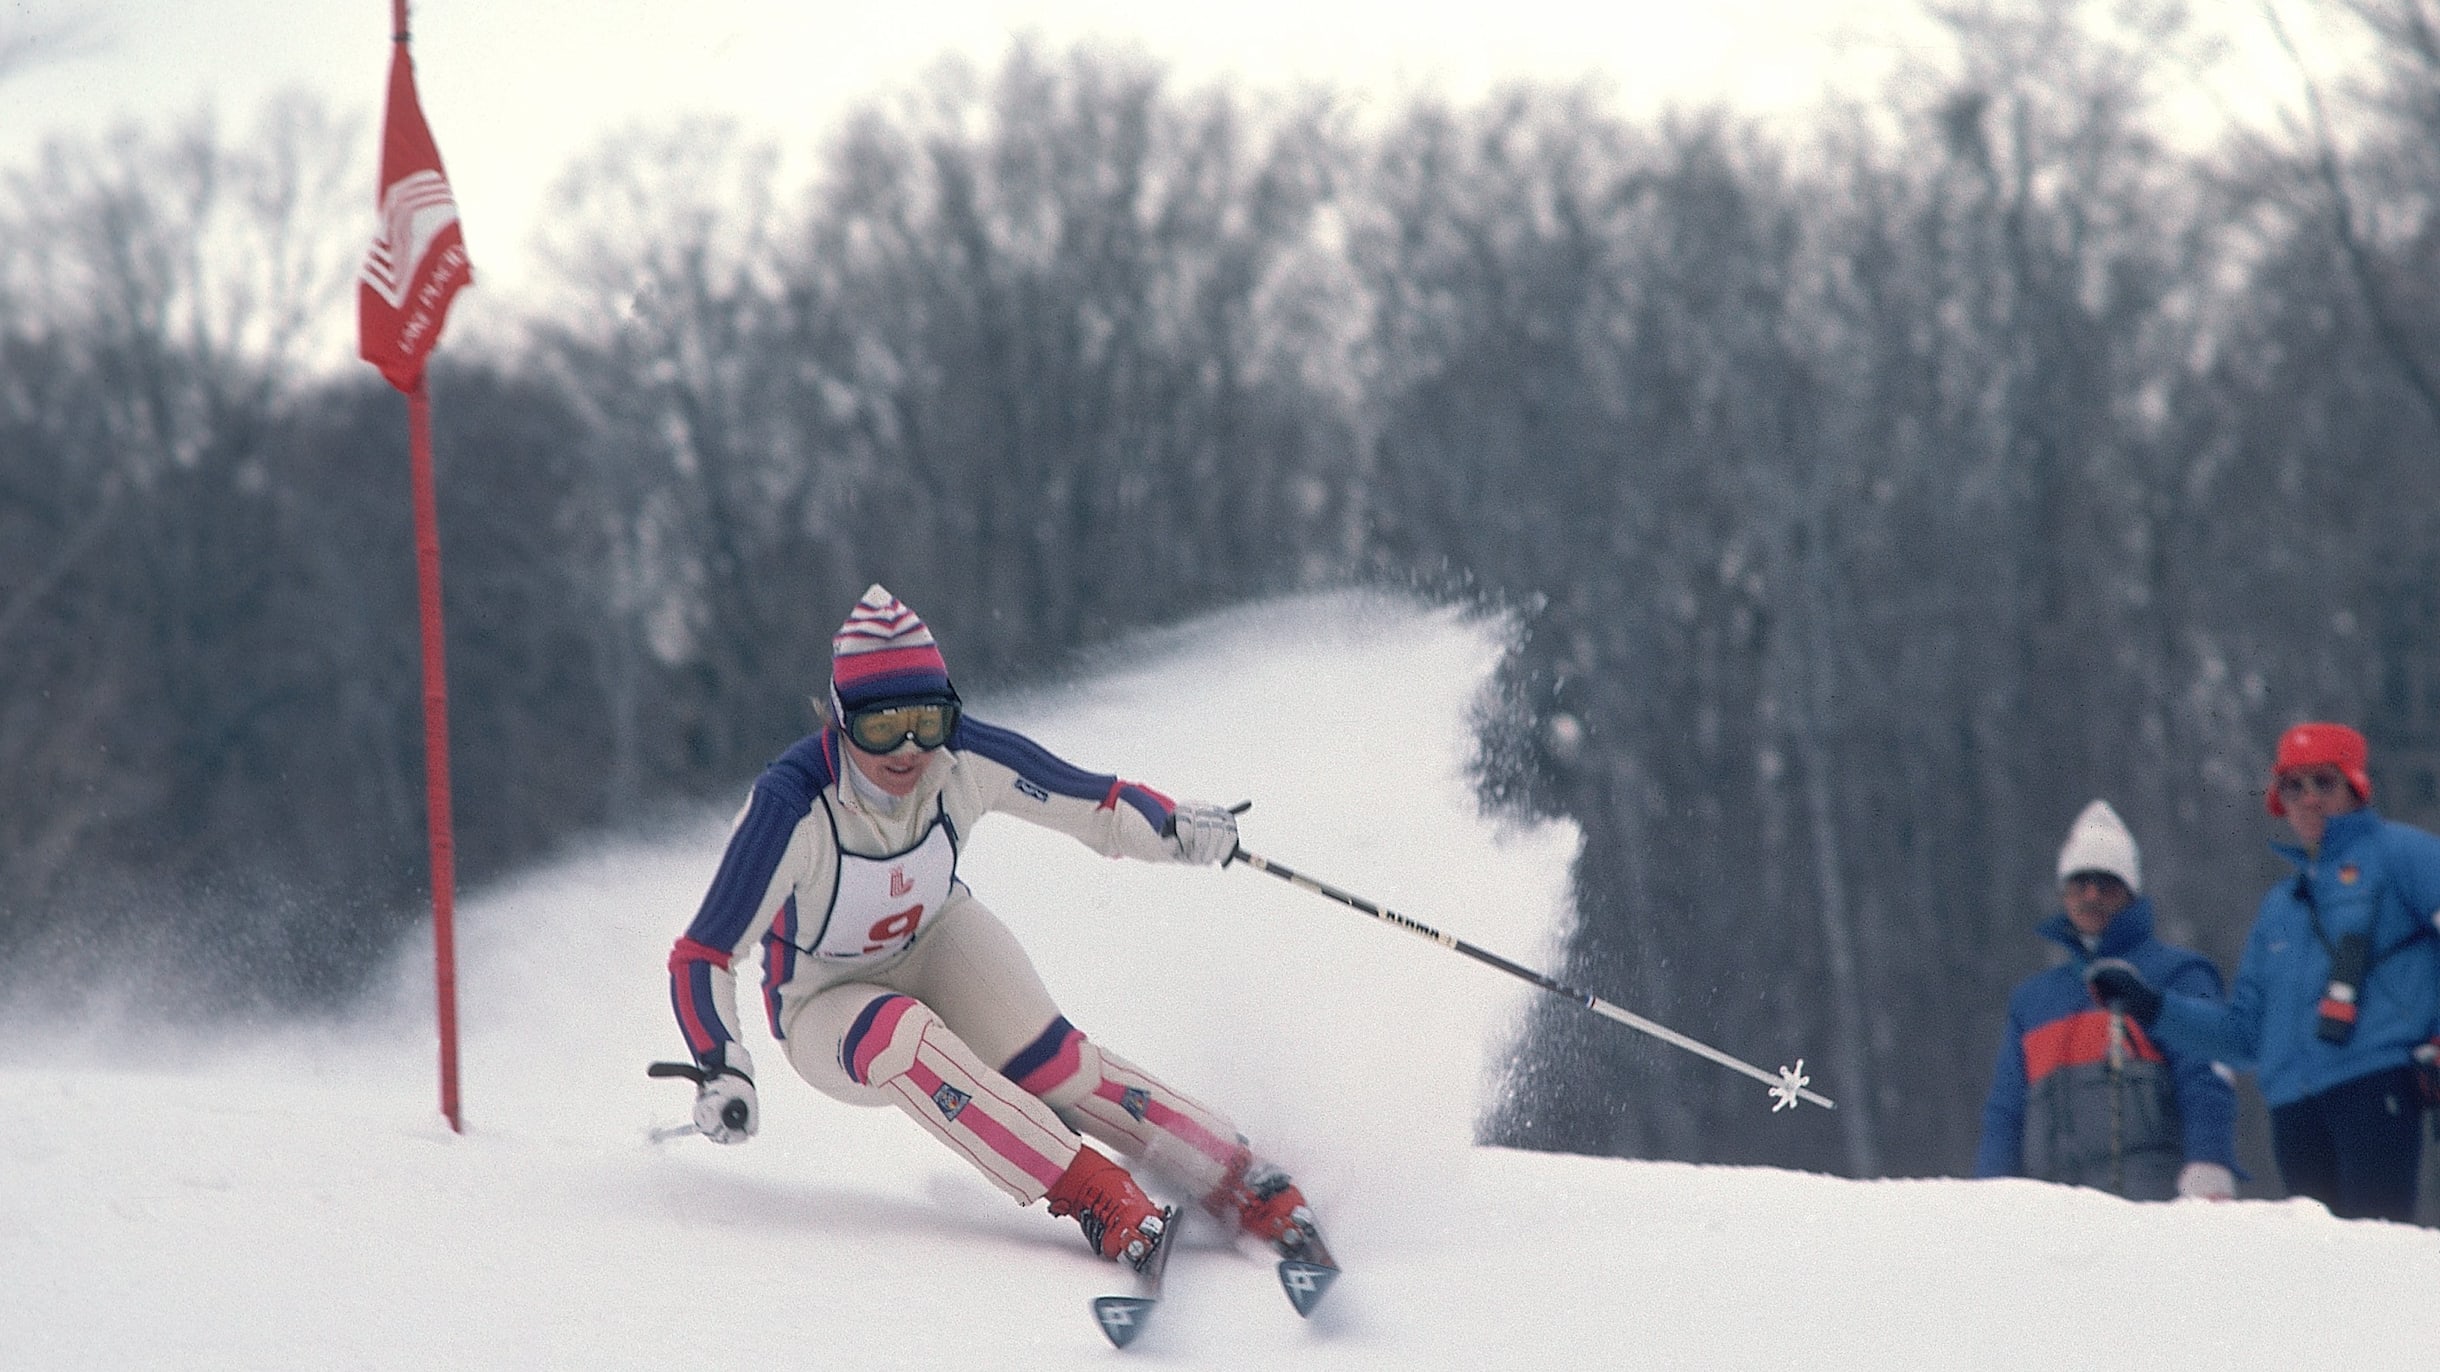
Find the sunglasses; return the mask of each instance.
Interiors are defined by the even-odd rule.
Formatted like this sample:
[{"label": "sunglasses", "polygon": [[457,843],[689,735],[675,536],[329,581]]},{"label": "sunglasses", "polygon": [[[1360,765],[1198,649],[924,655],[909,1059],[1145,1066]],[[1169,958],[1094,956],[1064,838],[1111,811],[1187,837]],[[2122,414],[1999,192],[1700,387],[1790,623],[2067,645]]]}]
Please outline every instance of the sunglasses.
[{"label": "sunglasses", "polygon": [[2344,777],[2329,773],[2311,773],[2295,772],[2278,777],[2277,789],[2284,796],[2300,798],[2309,793],[2334,795],[2352,789]]},{"label": "sunglasses", "polygon": [[920,750],[931,751],[944,745],[956,728],[962,711],[955,699],[881,704],[849,712],[844,721],[846,735],[861,751],[887,755],[911,739]]}]

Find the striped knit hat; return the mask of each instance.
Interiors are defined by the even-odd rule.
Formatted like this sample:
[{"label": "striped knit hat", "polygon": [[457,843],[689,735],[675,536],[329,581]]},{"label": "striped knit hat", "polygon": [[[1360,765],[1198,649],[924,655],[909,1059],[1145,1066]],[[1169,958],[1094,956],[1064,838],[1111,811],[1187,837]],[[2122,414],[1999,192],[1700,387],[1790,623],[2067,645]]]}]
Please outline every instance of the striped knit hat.
[{"label": "striped knit hat", "polygon": [[869,705],[912,698],[954,696],[942,655],[923,620],[877,582],[867,590],[834,636],[830,701],[837,718]]}]

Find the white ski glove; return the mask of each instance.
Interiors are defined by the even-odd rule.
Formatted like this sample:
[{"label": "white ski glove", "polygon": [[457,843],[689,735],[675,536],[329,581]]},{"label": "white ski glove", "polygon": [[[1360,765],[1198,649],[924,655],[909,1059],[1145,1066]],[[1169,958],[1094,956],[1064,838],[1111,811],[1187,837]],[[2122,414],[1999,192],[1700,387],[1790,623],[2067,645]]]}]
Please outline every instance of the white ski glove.
[{"label": "white ski glove", "polygon": [[693,1111],[693,1122],[700,1133],[712,1142],[723,1144],[740,1144],[754,1136],[759,1126],[759,1107],[753,1080],[735,1064],[720,1068],[701,1082]]},{"label": "white ski glove", "polygon": [[1169,837],[1179,860],[1192,865],[1223,865],[1237,852],[1238,836],[1235,814],[1223,807],[1182,800],[1174,806]]},{"label": "white ski glove", "polygon": [[2176,1180],[2178,1197],[2212,1200],[2230,1200],[2235,1198],[2235,1179],[2230,1168],[2220,1164],[2204,1161],[2186,1163]]}]

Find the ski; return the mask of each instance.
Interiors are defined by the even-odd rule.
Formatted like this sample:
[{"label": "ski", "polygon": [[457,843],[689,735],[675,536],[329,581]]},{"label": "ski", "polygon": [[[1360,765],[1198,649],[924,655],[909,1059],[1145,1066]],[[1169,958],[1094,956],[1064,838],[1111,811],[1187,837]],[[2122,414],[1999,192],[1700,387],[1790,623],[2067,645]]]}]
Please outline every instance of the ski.
[{"label": "ski", "polygon": [[[1099,1296],[1092,1301],[1094,1316],[1106,1337],[1118,1348],[1127,1348],[1143,1333],[1161,1296],[1166,1267],[1178,1239],[1184,1208],[1175,1206],[1164,1208],[1162,1237],[1142,1270],[1138,1272],[1133,1294]],[[1342,1272],[1310,1215],[1296,1221],[1271,1245],[1278,1258],[1274,1269],[1282,1290],[1298,1316],[1309,1319]]]},{"label": "ski", "polygon": [[1273,1245],[1281,1257],[1275,1268],[1283,1291],[1299,1316],[1309,1318],[1341,1272],[1314,1223],[1307,1218],[1296,1221]]},{"label": "ski", "polygon": [[1183,1207],[1171,1206],[1163,1208],[1161,1236],[1137,1275],[1136,1290],[1131,1295],[1106,1295],[1092,1299],[1093,1315],[1107,1338],[1118,1348],[1125,1349],[1140,1335],[1160,1297],[1165,1269],[1177,1241]]}]

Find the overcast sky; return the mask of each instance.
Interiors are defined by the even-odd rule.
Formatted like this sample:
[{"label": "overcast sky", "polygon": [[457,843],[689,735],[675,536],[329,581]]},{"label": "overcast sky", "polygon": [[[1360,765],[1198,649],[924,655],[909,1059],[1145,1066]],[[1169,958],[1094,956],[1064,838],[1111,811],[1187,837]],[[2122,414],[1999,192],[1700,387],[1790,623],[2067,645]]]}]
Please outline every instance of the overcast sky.
[{"label": "overcast sky", "polygon": [[[578,155],[621,127],[697,111],[727,112],[784,135],[820,133],[848,103],[903,83],[946,52],[992,61],[1016,34],[1134,42],[1193,80],[1229,76],[1273,84],[1312,79],[1389,96],[1428,83],[1467,93],[1506,75],[1598,76],[1636,105],[1723,95],[1763,107],[1808,103],[1829,76],[1875,81],[1919,24],[1911,0],[1604,1],[1244,0],[1225,6],[1146,5],[1132,0],[925,0],[899,5],[798,0],[423,0],[412,7],[419,86],[488,285],[508,285],[540,189]],[[127,117],[157,128],[210,103],[229,125],[243,126],[273,91],[300,86],[364,120],[368,145],[388,55],[388,0],[0,0],[0,51],[15,45],[21,57],[0,81],[0,166],[22,164],[51,133],[95,130]]]},{"label": "overcast sky", "polygon": [[[540,193],[577,156],[621,128],[695,112],[726,112],[784,137],[819,135],[849,103],[904,83],[946,52],[992,61],[1020,31],[1058,42],[1113,39],[1138,45],[1191,81],[1224,78],[1276,85],[1311,79],[1387,100],[1427,84],[1464,96],[1511,75],[1604,81],[1629,109],[1720,97],[1763,112],[1810,107],[1826,85],[1869,92],[1910,50],[1938,44],[1915,0],[1245,0],[1227,6],[1142,4],[1141,0],[922,0],[891,6],[796,0],[423,0],[412,9],[419,84],[486,287],[514,291]],[[0,0],[0,168],[24,164],[47,137],[132,119],[157,130],[208,104],[229,127],[244,127],[271,93],[300,86],[361,121],[368,165],[388,52],[389,0]]]}]

